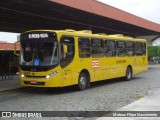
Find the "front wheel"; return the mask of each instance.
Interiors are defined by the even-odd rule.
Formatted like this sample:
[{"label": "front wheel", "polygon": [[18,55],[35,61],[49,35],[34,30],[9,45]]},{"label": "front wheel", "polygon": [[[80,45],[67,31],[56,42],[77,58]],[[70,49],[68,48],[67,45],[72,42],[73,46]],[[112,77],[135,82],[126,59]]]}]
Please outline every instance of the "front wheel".
[{"label": "front wheel", "polygon": [[87,75],[86,74],[82,72],[79,76],[78,85],[78,89],[81,90],[81,91],[86,89],[87,87],[87,83],[88,79],[87,81]]},{"label": "front wheel", "polygon": [[132,68],[131,67],[127,67],[125,79],[128,81],[132,79]]}]

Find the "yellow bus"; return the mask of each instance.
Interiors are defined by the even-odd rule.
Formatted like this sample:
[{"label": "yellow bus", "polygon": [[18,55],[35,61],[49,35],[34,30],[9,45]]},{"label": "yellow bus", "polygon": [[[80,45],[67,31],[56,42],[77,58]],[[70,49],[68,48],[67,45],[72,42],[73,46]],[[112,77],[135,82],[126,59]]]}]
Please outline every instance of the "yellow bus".
[{"label": "yellow bus", "polygon": [[61,87],[73,85],[77,85],[79,90],[83,90],[90,86],[91,81],[92,82],[109,79],[122,77],[127,80],[131,80],[133,74],[136,74],[147,70],[148,58],[147,60],[146,40],[142,39],[137,39],[121,35],[92,34],[92,32],[86,30],[82,31],[68,30],[34,30],[25,32],[20,35],[20,82],[22,86],[47,87]]}]

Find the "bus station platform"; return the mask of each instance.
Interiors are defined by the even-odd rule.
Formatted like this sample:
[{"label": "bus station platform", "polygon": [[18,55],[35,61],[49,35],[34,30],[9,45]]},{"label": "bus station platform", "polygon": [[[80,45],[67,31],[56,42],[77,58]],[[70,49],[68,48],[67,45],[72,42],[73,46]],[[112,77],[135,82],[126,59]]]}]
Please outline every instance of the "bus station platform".
[{"label": "bus station platform", "polygon": [[0,92],[2,92],[8,90],[16,89],[21,87],[19,83],[19,75],[2,75],[4,76],[0,76]]}]

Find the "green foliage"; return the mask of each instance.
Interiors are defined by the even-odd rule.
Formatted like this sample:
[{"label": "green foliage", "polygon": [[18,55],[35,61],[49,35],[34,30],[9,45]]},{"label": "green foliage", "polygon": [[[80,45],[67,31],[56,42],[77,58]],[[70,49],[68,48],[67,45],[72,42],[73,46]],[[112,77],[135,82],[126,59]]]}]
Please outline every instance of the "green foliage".
[{"label": "green foliage", "polygon": [[157,56],[160,56],[160,46],[158,46],[157,52]]},{"label": "green foliage", "polygon": [[155,57],[160,56],[160,46],[148,46],[148,57]]}]

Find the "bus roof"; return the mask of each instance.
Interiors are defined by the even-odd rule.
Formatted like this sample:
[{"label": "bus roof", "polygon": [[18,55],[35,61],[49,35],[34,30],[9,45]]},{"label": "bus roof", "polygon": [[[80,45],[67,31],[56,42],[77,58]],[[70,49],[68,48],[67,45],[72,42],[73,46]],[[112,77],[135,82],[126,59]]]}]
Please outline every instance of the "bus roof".
[{"label": "bus roof", "polygon": [[137,41],[146,42],[146,40],[144,39],[139,39],[128,36],[123,36],[123,34],[118,34],[108,35],[105,33],[100,33],[92,34],[92,31],[88,30],[83,30],[77,31],[69,29],[65,30],[59,30],[54,32],[62,32],[63,34],[76,36],[81,37],[86,37],[95,38],[110,39],[115,40],[113,39],[118,40],[122,40]]}]

